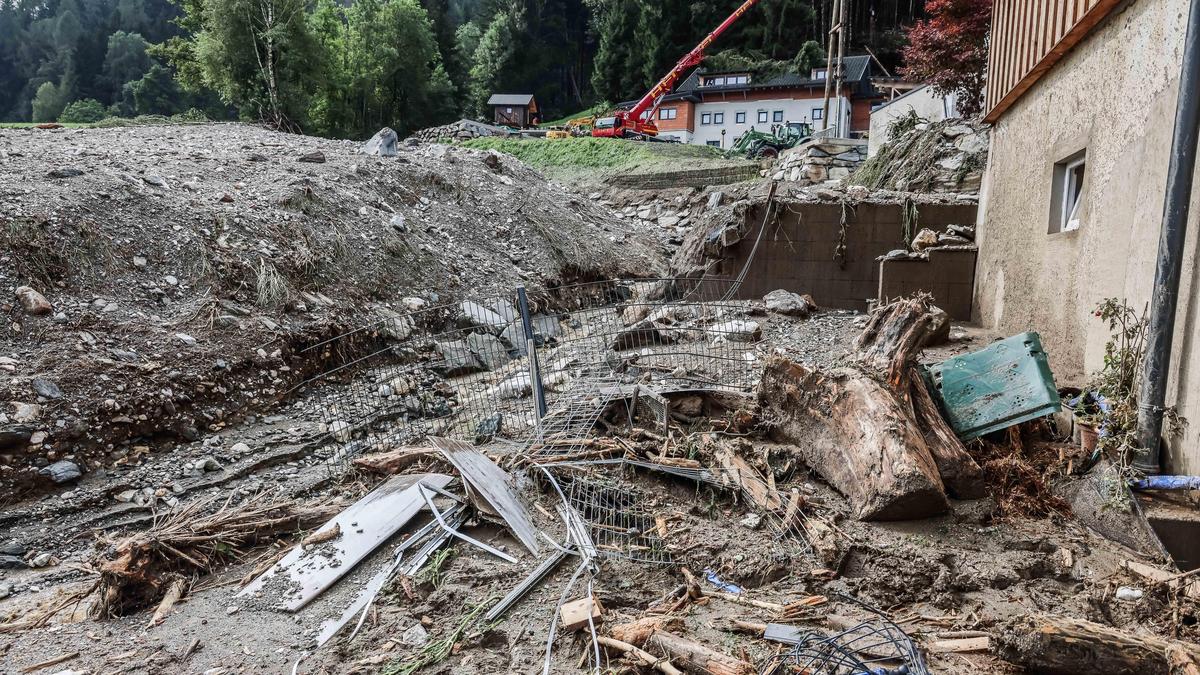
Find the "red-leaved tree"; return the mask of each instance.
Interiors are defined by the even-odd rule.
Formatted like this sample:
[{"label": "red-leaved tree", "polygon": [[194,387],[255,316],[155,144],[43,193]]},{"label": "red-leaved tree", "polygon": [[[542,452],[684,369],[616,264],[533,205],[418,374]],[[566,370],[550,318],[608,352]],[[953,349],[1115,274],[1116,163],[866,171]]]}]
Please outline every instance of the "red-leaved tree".
[{"label": "red-leaved tree", "polygon": [[928,0],[925,6],[929,19],[918,22],[909,29],[907,35],[909,43],[904,52],[905,65],[901,72],[907,77],[930,83],[939,94],[956,93],[958,109],[963,116],[973,116],[981,111],[983,103],[983,88],[987,64],[988,48],[988,35],[992,12],[992,0]]}]

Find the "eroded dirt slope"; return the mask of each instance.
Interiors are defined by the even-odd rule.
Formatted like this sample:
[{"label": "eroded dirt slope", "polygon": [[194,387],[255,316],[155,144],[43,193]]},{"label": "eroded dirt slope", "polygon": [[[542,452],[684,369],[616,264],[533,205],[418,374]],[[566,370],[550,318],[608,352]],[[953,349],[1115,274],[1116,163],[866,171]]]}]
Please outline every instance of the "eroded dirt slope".
[{"label": "eroded dirt slope", "polygon": [[[592,202],[563,190],[510,156],[438,145],[407,147],[392,159],[362,155],[356,143],[281,134],[241,124],[85,130],[0,130],[0,308],[8,318],[0,329],[0,479],[7,485],[33,485],[39,468],[66,458],[87,470],[166,440],[195,439],[228,423],[230,418],[275,403],[309,367],[292,356],[297,346],[393,310],[528,286],[533,293],[543,286],[605,277],[651,275],[660,270],[654,243]],[[43,316],[29,313],[14,293],[25,285],[41,293],[52,307]]]}]

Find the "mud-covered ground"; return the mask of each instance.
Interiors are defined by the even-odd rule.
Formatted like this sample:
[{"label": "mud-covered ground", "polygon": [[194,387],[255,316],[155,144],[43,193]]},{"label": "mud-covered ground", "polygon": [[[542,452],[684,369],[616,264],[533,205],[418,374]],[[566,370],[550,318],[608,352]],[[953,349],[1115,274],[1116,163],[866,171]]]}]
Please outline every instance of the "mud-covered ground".
[{"label": "mud-covered ground", "polygon": [[[315,452],[324,438],[318,423],[321,392],[311,391],[266,417],[245,419],[200,441],[138,456],[120,466],[86,475],[78,484],[4,509],[3,531],[30,558],[51,554],[47,567],[5,572],[1,579],[0,670],[15,671],[61,656],[71,657],[43,673],[66,667],[90,672],[283,673],[399,672],[435,641],[451,639],[448,654],[418,672],[536,673],[542,670],[550,621],[578,562],[571,557],[494,626],[465,620],[475,608],[494,604],[538,563],[504,528],[487,521],[474,521],[463,531],[518,558],[515,566],[461,541],[450,544],[451,555],[432,570],[387,586],[352,643],[343,635],[314,653],[313,641],[323,621],[336,617],[391,554],[387,544],[309,606],[293,614],[277,610],[269,588],[260,598],[234,597],[250,572],[298,541],[302,533],[242,552],[202,577],[160,626],[147,627],[152,608],[112,620],[88,618],[89,599],[65,608],[39,628],[20,627],[93,580],[87,570],[113,538],[152,527],[156,514],[202,500],[234,506],[262,492],[301,504],[351,503],[382,479],[377,476],[330,466]],[[601,559],[592,583],[608,625],[634,620],[684,582],[681,566],[702,577],[710,570],[754,600],[785,604],[818,594],[830,600],[783,622],[771,611],[711,596],[677,607],[675,633],[761,666],[778,648],[746,630],[744,623],[782,622],[830,633],[871,616],[845,595],[887,612],[925,651],[933,673],[1019,672],[990,651],[948,655],[929,649],[939,638],[971,630],[1003,637],[1008,620],[1040,612],[1078,616],[1135,632],[1169,635],[1181,625],[1168,619],[1166,597],[1150,588],[1135,602],[1115,598],[1115,587],[1140,584],[1119,566],[1137,555],[1086,530],[1066,515],[1000,518],[994,499],[953,503],[952,513],[937,518],[901,523],[862,523],[851,518],[845,500],[787,454],[787,448],[750,438],[747,451],[768,453],[780,493],[797,488],[806,498],[804,513],[813,547],[791,534],[780,535],[751,505],[727,490],[661,474],[608,467],[554,472],[563,482],[579,477],[633,494],[639,516],[663,519],[667,532],[654,551]],[[825,366],[835,361],[857,329],[855,316],[833,313],[799,321],[773,315],[762,317],[765,336],[787,354]],[[543,480],[520,481],[538,527],[560,542],[566,535],[553,511],[559,497]],[[551,673],[577,672],[592,648],[585,632],[560,634],[551,647]],[[951,343],[925,353],[930,361],[982,345],[989,337],[955,326]],[[147,491],[152,504],[120,501],[125,491]],[[408,470],[454,473],[448,465],[434,460]],[[566,593],[569,600],[584,594],[587,573]]]}]

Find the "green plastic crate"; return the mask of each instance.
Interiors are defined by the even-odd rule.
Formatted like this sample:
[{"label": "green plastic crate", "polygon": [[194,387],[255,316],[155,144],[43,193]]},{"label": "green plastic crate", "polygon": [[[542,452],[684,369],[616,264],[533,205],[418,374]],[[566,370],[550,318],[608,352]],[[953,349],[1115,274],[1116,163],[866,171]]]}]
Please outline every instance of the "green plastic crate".
[{"label": "green plastic crate", "polygon": [[1036,332],[1026,332],[997,342],[979,351],[954,357],[923,370],[927,381],[951,427],[961,439],[967,440],[1023,422],[1057,412],[1062,405],[1039,336]]}]

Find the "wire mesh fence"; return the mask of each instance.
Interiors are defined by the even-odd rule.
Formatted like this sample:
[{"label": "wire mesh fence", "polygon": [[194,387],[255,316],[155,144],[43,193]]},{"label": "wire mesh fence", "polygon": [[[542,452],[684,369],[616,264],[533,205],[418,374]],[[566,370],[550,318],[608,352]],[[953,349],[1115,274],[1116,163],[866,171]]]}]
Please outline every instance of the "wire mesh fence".
[{"label": "wire mesh fence", "polygon": [[[307,383],[318,389],[335,467],[361,452],[410,445],[431,434],[482,444],[491,442],[526,447],[545,436],[585,436],[609,404],[632,397],[635,403],[653,408],[663,392],[691,389],[747,390],[753,385],[756,369],[755,343],[761,339],[759,325],[748,317],[746,301],[731,300],[737,285],[732,279],[669,279],[591,282],[557,287],[529,297],[522,288],[507,296],[485,298],[394,314],[310,347],[329,367]],[[569,445],[554,445],[555,452],[569,453]]]}]

